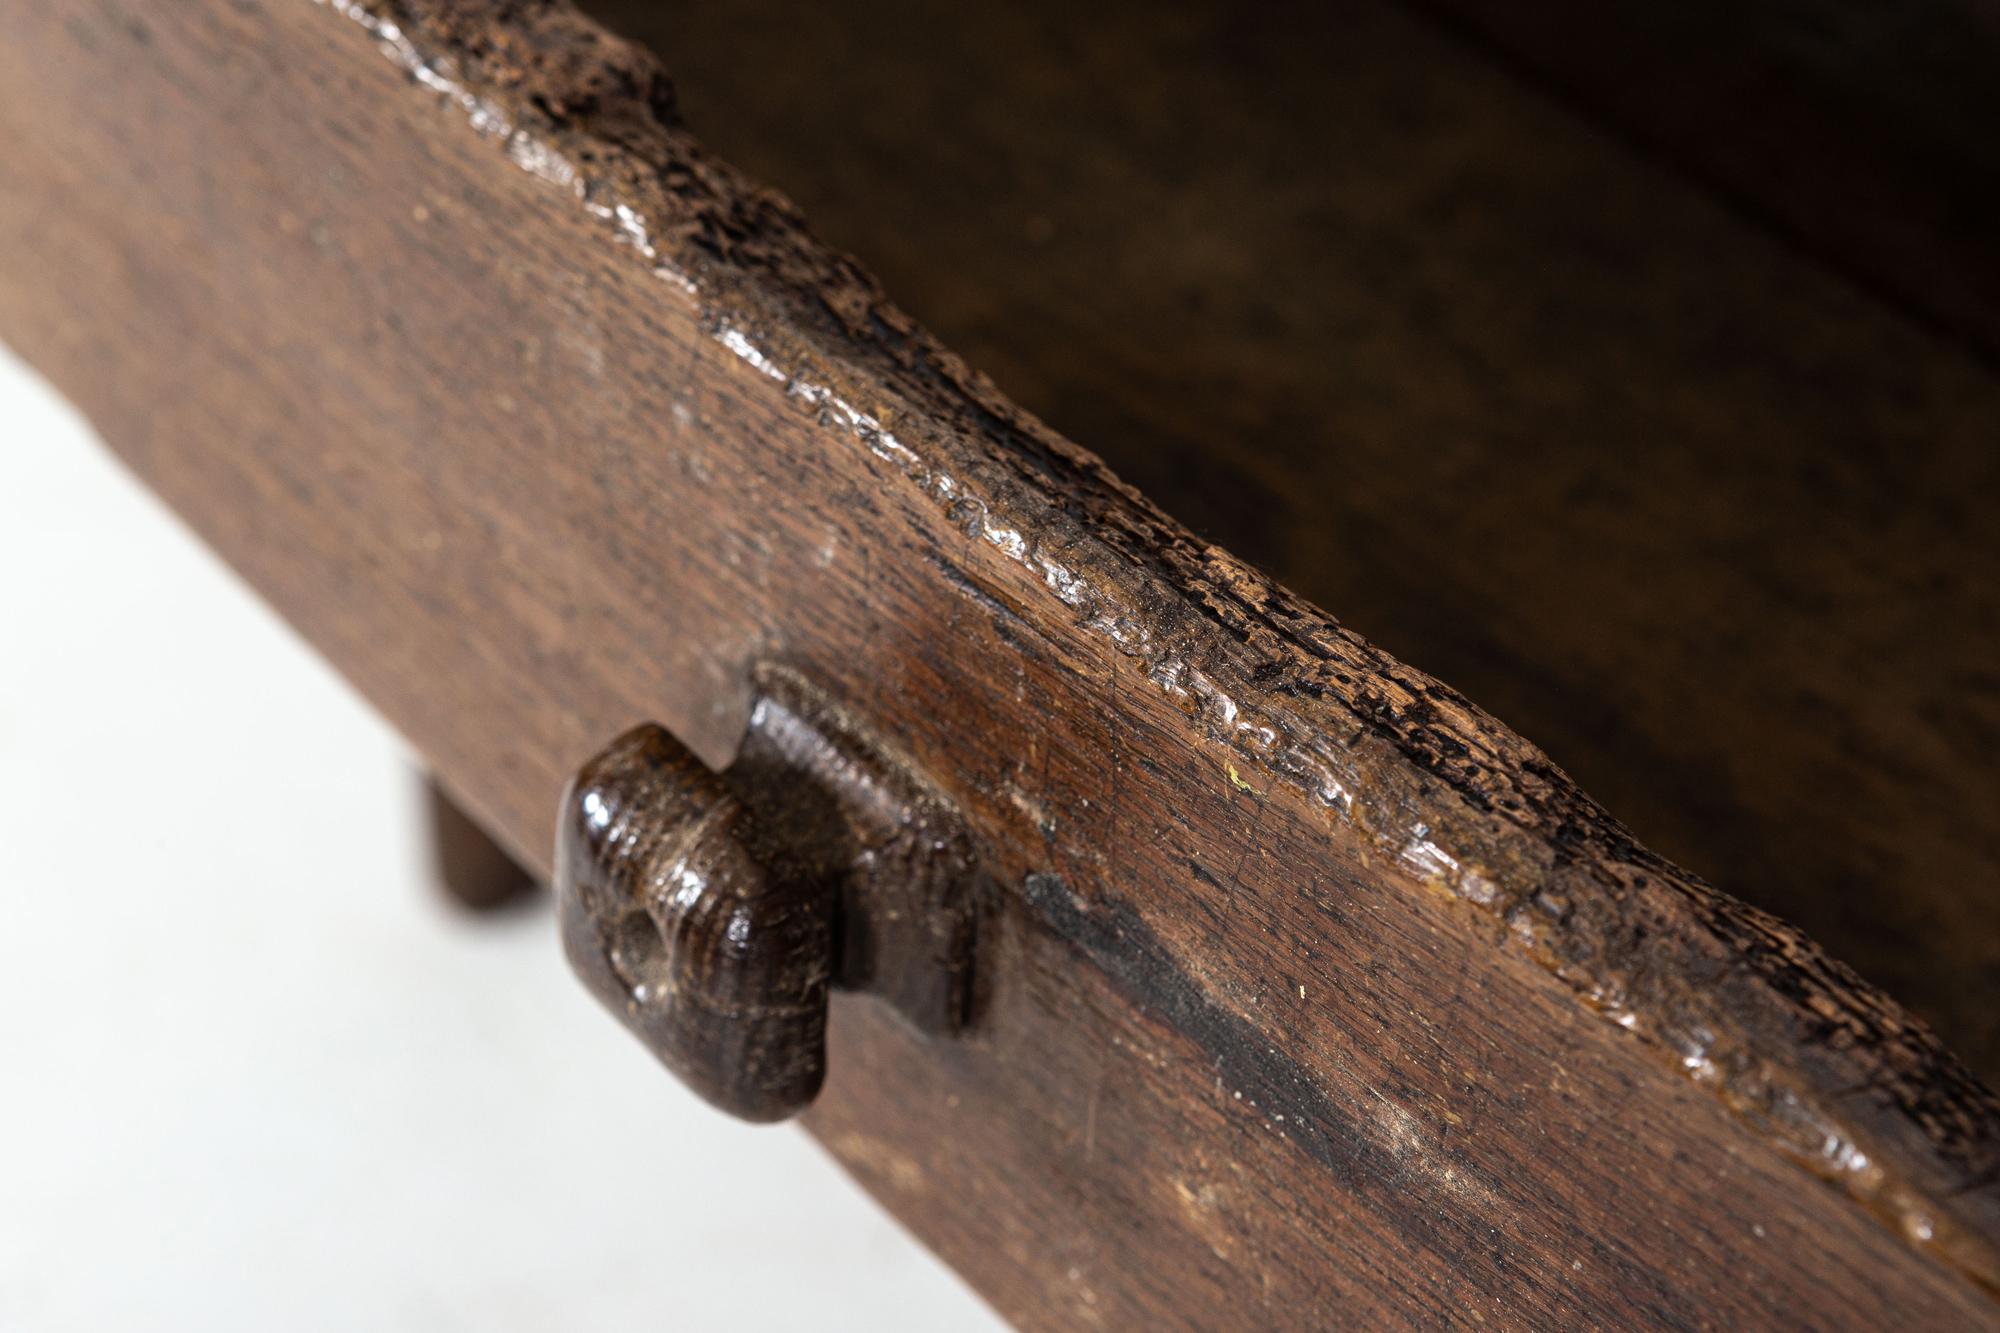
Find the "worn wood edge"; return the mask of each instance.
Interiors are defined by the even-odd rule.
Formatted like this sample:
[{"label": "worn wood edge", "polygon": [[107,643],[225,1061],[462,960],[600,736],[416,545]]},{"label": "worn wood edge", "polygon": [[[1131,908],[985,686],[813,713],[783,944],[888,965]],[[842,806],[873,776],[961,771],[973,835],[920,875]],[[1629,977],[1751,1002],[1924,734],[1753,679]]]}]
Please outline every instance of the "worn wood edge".
[{"label": "worn wood edge", "polygon": [[312,0],[365,28],[382,50],[522,168],[576,199],[634,259],[699,301],[704,331],[805,413],[891,464],[950,521],[1028,569],[1081,632],[1103,636],[1232,761],[1295,787],[1326,811],[1329,835],[1353,838],[1410,882],[1454,900],[1482,920],[1494,947],[1521,951],[1564,982],[1581,1002],[1631,1034],[1639,1050],[1712,1091],[1754,1137],[1831,1183],[1914,1245],[2000,1291],[2000,1103],[1924,1025],[1793,928],[1650,853],[1540,752],[1446,686],[1394,659],[1232,557],[1195,539],[1081,450],[1017,407],[897,308],[857,263],[814,242],[794,207],[706,154],[675,116],[671,86],[652,55],[608,33],[560,0]]}]

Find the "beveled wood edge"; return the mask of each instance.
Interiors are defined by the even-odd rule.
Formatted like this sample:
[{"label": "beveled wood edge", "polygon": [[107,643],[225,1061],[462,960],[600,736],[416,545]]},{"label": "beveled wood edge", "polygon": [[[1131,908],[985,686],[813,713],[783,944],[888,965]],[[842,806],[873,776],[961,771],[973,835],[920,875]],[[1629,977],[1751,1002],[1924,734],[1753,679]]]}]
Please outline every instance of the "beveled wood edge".
[{"label": "beveled wood edge", "polygon": [[671,86],[654,57],[555,0],[312,0],[367,29],[382,50],[523,168],[575,199],[633,259],[698,300],[709,337],[770,380],[772,391],[893,465],[950,521],[1026,567],[1080,630],[1106,637],[1232,764],[1298,788],[1327,811],[1329,837],[1353,839],[1424,889],[1446,895],[1483,919],[1494,948],[1520,950],[1564,982],[1580,1002],[1630,1033],[1638,1050],[1713,1091],[1750,1135],[1830,1182],[1913,1244],[2000,1291],[2000,1103],[1923,1024],[1795,929],[1649,852],[1539,751],[1449,688],[1390,656],[1224,552],[1200,541],[1120,481],[1101,462],[1020,409],[895,306],[857,262],[816,242],[792,204],[708,155],[676,118]]}]

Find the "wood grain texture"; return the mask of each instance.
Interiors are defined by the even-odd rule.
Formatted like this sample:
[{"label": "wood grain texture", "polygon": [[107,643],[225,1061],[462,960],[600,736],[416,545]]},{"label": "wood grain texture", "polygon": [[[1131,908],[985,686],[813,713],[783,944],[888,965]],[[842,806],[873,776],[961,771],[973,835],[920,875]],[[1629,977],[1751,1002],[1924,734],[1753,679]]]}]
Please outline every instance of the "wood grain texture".
[{"label": "wood grain texture", "polygon": [[[609,21],[666,54],[684,115],[719,154],[796,198],[819,232],[860,256],[902,303],[1017,401],[1092,450],[1168,512],[1403,659],[1449,682],[1536,743],[1655,850],[1797,925],[1926,1018],[1988,1082],[2000,1075],[2000,583],[2000,388],[1978,362],[1697,192],[1391,4],[1014,3],[938,18],[922,0],[810,5],[796,0],[590,0]],[[1905,140],[1937,128],[1940,188],[1977,185],[1991,117],[1882,119]],[[1666,27],[1701,26],[1717,52],[1768,35],[1769,6],[1752,6],[1740,30],[1693,6],[1653,6]],[[1926,215],[1864,172],[1826,223]],[[1839,120],[1807,139],[1823,163],[1878,141],[1841,139]],[[1912,243],[1909,250],[1978,286],[1958,247]],[[1681,105],[1709,112],[1693,83],[1721,54],[1692,60]],[[1577,7],[1511,6],[1517,25]],[[1944,101],[1984,94],[1961,79],[1934,89]],[[1655,78],[1671,79],[1677,45],[1656,54]],[[1746,112],[1745,148],[1774,131]],[[1801,25],[1846,11],[1797,6]],[[1993,254],[1991,227],[1964,240]]]},{"label": "wood grain texture", "polygon": [[114,1],[30,10],[0,53],[0,118],[22,187],[0,191],[0,245],[37,263],[0,281],[0,330],[90,414],[118,450],[350,676],[539,869],[565,776],[618,729],[655,716],[718,765],[743,724],[751,660],[799,660],[913,757],[972,820],[1001,883],[993,990],[971,1041],[927,1041],[872,1000],[835,998],[828,1084],[810,1128],[1008,1316],[1031,1325],[1994,1326],[1996,1104],[1920,1024],[1791,929],[1649,854],[1537,751],[1468,703],[1174,524],[943,351],[852,264],[808,239],[790,208],[706,155],[676,123],[654,64],[553,3],[201,2],[164,9]]},{"label": "wood grain texture", "polygon": [[556,850],[556,884],[565,948],[572,966],[604,1007],[681,1080],[719,1108],[748,1121],[770,1122],[796,1115],[817,1095],[825,1078],[828,1001],[836,961],[834,890],[780,839],[772,837],[720,779],[656,725],[646,724],[619,737],[583,767],[564,796]]}]

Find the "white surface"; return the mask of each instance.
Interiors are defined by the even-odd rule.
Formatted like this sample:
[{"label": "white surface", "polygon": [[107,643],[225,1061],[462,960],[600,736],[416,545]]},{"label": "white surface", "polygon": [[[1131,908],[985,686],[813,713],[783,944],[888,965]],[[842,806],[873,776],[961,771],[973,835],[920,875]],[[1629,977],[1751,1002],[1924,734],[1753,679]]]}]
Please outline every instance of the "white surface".
[{"label": "white surface", "polygon": [[998,1325],[958,1280],[901,1232],[797,1130],[736,1126],[681,1090],[566,977],[546,906],[480,922],[451,913],[427,882],[413,770],[399,742],[359,700],[112,460],[78,416],[0,348],[0,1030],[0,1330],[415,1330],[982,1329]]}]

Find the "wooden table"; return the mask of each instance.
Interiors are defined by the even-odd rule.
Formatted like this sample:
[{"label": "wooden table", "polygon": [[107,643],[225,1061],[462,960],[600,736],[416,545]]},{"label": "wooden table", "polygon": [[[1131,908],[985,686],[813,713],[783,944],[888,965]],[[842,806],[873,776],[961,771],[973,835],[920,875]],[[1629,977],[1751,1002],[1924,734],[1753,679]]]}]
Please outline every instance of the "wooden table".
[{"label": "wooden table", "polygon": [[[65,0],[16,14],[1,52],[1,332],[418,746],[453,797],[521,862],[546,876],[564,783],[619,731],[654,721],[712,770],[730,768],[768,665],[797,673],[959,816],[979,871],[971,1011],[963,1031],[930,1033],[875,995],[836,993],[810,1130],[886,1205],[1017,1323],[1044,1326],[2000,1326],[2000,1109],[1977,1075],[2000,1069],[1996,617],[1995,153],[2000,36],[1981,8],[1932,2],[1888,20],[1615,6],[1544,23],[1453,0],[1434,5],[994,7],[562,4],[547,0]],[[731,161],[794,192],[837,251]],[[1439,672],[1550,748],[1546,752],[1392,651]]]}]

